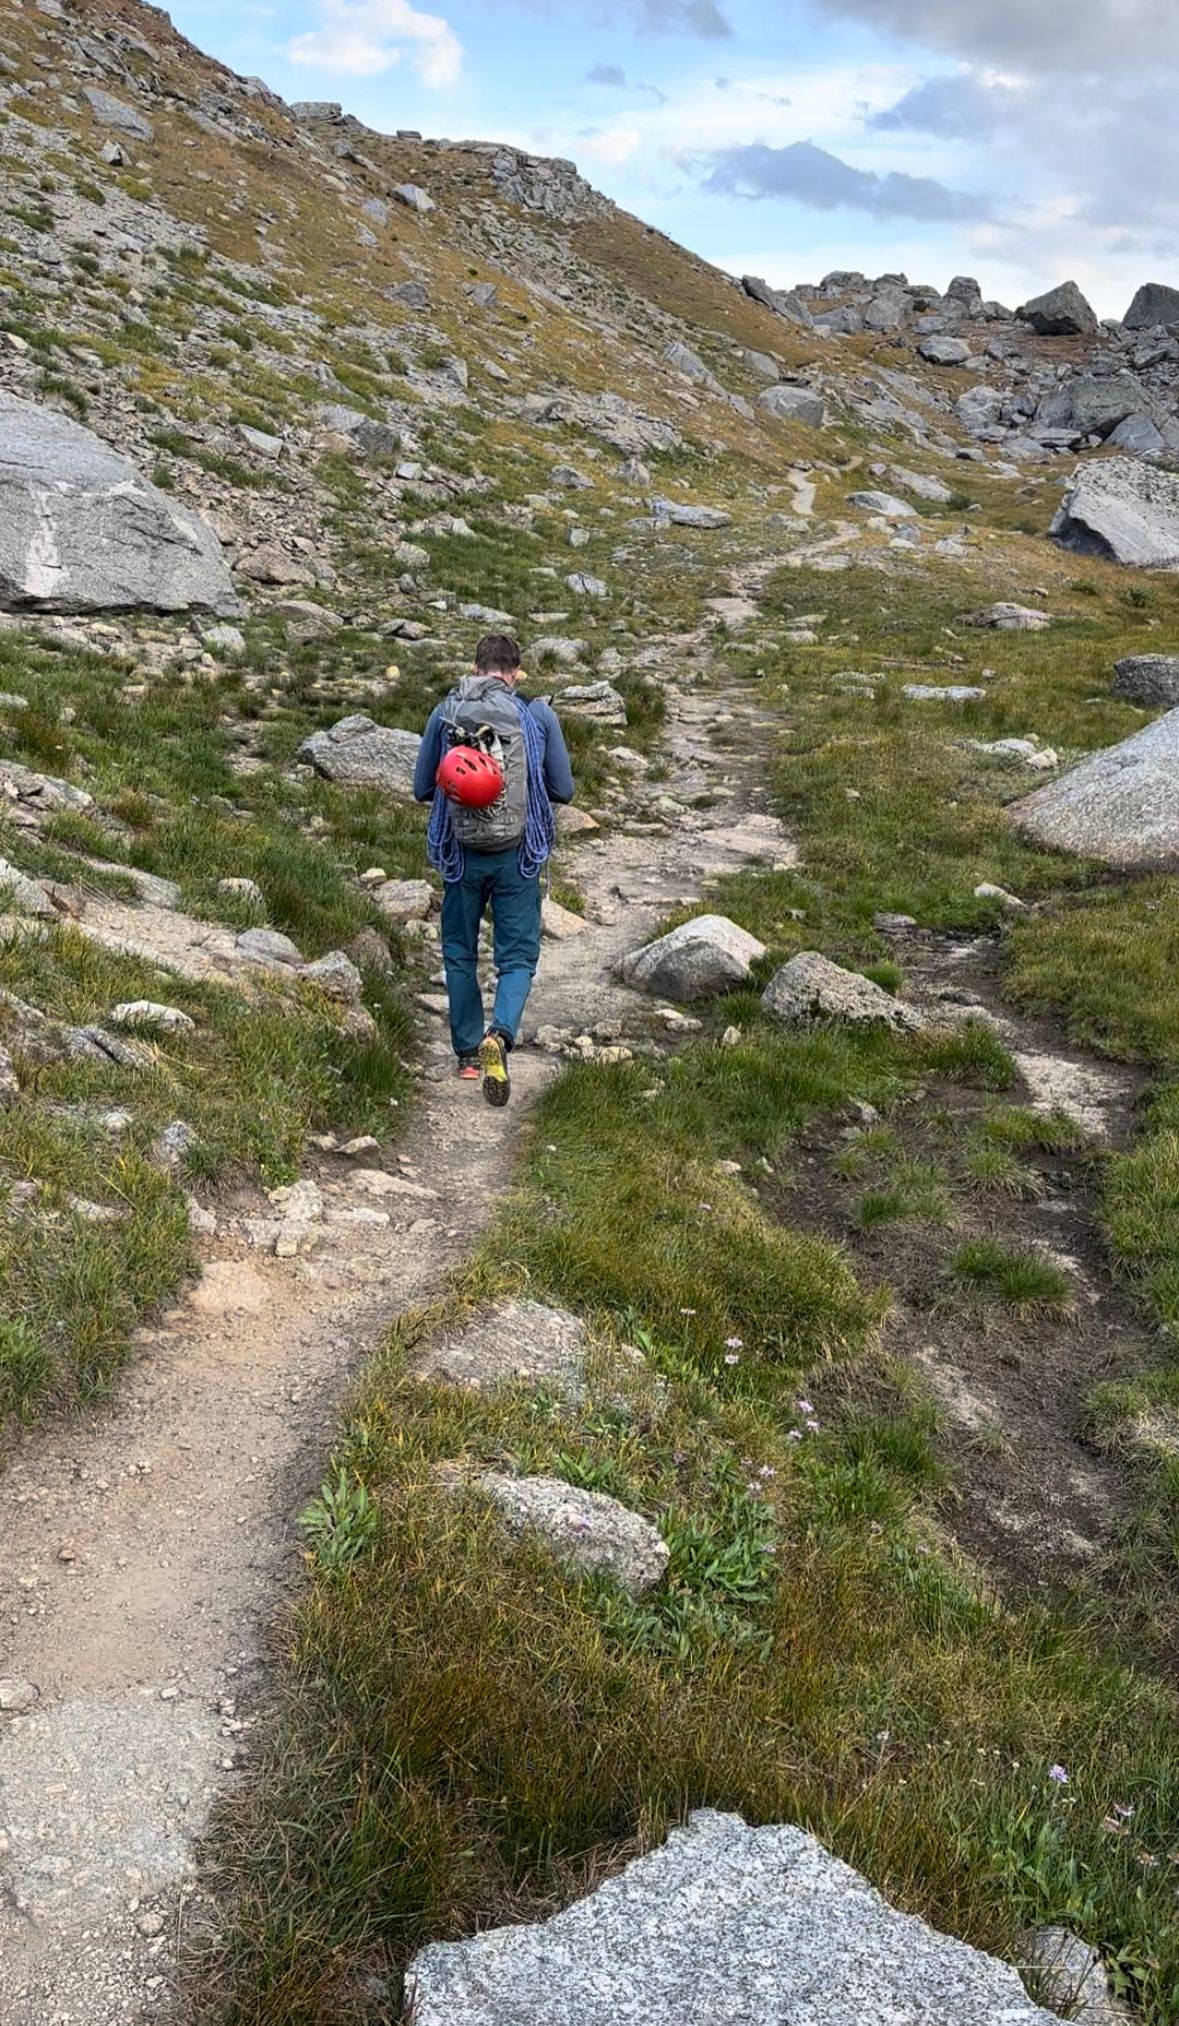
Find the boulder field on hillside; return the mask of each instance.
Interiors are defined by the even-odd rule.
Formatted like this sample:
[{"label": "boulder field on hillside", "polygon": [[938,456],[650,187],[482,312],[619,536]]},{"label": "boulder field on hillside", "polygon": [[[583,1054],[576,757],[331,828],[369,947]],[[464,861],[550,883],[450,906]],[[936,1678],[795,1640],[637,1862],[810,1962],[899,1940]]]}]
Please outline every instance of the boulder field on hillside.
[{"label": "boulder field on hillside", "polygon": [[134,466],[79,423],[58,412],[0,390],[0,607],[75,614],[136,608],[164,612],[199,609],[230,613],[238,608],[232,581],[215,532],[197,515],[147,480]]},{"label": "boulder field on hillside", "polygon": [[[879,367],[880,387],[873,393],[851,388],[849,405],[873,424],[904,428],[919,443],[951,454],[956,447],[944,425],[952,418],[978,445],[992,445],[1013,464],[1039,463],[1108,441],[1136,456],[1154,457],[1179,449],[1179,291],[1154,281],[1139,288],[1123,320],[1099,319],[1074,281],[1051,287],[1014,311],[984,297],[974,277],[956,276],[943,292],[894,272],[875,278],[839,269],[815,284],[800,283],[789,299],[804,311],[815,334],[831,341],[824,364],[839,369],[842,339],[874,334],[887,336],[892,363]],[[779,291],[757,289],[756,299],[790,322]]]},{"label": "boulder field on hillside", "polygon": [[857,2026],[888,2021],[900,2026],[1060,2026],[1056,2016],[1032,2002],[1015,1969],[892,1908],[866,1880],[799,1828],[783,1826],[750,1827],[740,1816],[701,1809],[661,1845],[546,1922],[489,1929],[467,1941],[429,1945],[411,1964],[406,1983],[416,2026],[549,2026],[557,2010],[564,2026],[683,2026],[690,2022],[756,2022],[760,2026]]}]

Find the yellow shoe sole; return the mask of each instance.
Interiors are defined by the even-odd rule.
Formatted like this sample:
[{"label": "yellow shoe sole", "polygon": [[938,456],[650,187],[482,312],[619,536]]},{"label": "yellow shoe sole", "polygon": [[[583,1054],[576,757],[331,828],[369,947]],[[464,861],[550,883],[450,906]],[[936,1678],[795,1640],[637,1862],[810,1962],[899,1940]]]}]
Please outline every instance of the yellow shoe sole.
[{"label": "yellow shoe sole", "polygon": [[483,1073],[483,1093],[487,1102],[496,1107],[506,1106],[510,1096],[510,1080],[506,1051],[503,1044],[496,1035],[488,1035],[480,1047],[480,1063]]}]

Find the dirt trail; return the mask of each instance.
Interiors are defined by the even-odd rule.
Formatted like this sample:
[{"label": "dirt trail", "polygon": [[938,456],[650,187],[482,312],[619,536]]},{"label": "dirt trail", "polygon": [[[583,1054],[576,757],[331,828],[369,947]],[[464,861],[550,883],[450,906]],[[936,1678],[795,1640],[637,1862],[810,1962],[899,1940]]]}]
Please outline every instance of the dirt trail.
[{"label": "dirt trail", "polygon": [[[454,1082],[442,1022],[433,1022],[426,1043],[426,1079],[405,1152],[389,1160],[395,1193],[376,1197],[391,1223],[353,1221],[373,1200],[329,1155],[319,1176],[329,1219],[316,1249],[287,1260],[251,1252],[236,1240],[209,1240],[204,1276],[183,1302],[142,1335],[113,1407],[30,1437],[0,1482],[2,1675],[35,1683],[41,1695],[31,1715],[0,1719],[0,2017],[6,2026],[123,2026],[166,2010],[193,1849],[217,1793],[234,1779],[261,1680],[266,1630],[298,1569],[295,1517],[319,1477],[348,1382],[398,1312],[431,1294],[466,1252],[511,1177],[515,1147],[531,1103],[557,1069],[555,1059],[524,1048],[515,1059],[516,1098],[506,1115],[487,1108],[477,1087]],[[586,898],[587,930],[546,947],[529,1025],[592,1026],[636,1003],[611,981],[612,965],[710,873],[789,852],[776,822],[748,810],[732,759],[712,749],[709,722],[727,722],[730,699],[713,691],[668,692],[679,794],[715,797],[706,814],[681,810],[662,828],[586,839],[571,866]]]}]

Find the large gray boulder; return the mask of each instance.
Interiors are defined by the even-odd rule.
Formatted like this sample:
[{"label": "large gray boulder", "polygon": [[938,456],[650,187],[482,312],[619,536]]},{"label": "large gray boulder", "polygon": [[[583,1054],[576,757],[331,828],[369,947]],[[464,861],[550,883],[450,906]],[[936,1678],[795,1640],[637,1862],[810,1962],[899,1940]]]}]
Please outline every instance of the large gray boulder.
[{"label": "large gray boulder", "polygon": [[1152,568],[1179,568],[1179,477],[1133,459],[1121,457],[1091,461],[1078,467],[1049,531],[1061,545],[1077,552],[1101,556],[1129,566]]},{"label": "large gray boulder", "polygon": [[74,613],[142,609],[171,612],[192,609],[234,612],[239,605],[217,535],[198,515],[149,482],[132,464],[71,417],[0,391],[0,608]]},{"label": "large gray boulder", "polygon": [[896,998],[862,974],[845,969],[816,951],[801,952],[778,970],[762,994],[762,1005],[769,1015],[791,1025],[817,1019],[836,1019],[858,1024],[879,1022],[897,1029],[917,1029],[924,1024],[917,1009]]},{"label": "large gray boulder", "polygon": [[656,1527],[650,1521],[612,1497],[569,1484],[561,1479],[547,1476],[515,1477],[488,1471],[474,1481],[490,1497],[513,1532],[539,1535],[558,1559],[587,1574],[608,1576],[633,1596],[643,1595],[663,1578],[669,1559],[669,1548]]},{"label": "large gray boulder", "polygon": [[751,965],[766,952],[763,944],[728,918],[706,914],[683,924],[622,960],[621,975],[631,986],[681,1002],[689,1002],[736,989],[748,981]]},{"label": "large gray boulder", "polygon": [[890,519],[903,519],[915,517],[918,510],[910,503],[879,489],[867,489],[848,494],[849,503],[879,517]]},{"label": "large gray boulder", "polygon": [[740,284],[746,294],[785,320],[808,328],[812,321],[810,314],[794,291],[775,290],[763,279],[751,276],[744,276]]},{"label": "large gray boulder", "polygon": [[154,133],[151,123],[141,111],[100,87],[87,85],[83,87],[83,93],[93,114],[100,124],[131,135],[144,141],[152,141]]},{"label": "large gray boulder", "polygon": [[1127,415],[1113,430],[1107,439],[1111,445],[1136,457],[1144,457],[1163,450],[1167,448],[1167,437],[1148,413]]},{"label": "large gray boulder", "polygon": [[558,701],[561,710],[603,725],[621,727],[627,724],[627,709],[624,697],[609,681],[602,679],[588,684],[567,686],[560,690]]},{"label": "large gray boulder", "polygon": [[730,525],[732,516],[726,511],[718,508],[673,500],[664,496],[655,496],[650,502],[652,514],[656,519],[680,526],[704,530],[716,530]]},{"label": "large gray boulder", "polygon": [[1116,663],[1113,690],[1115,694],[1143,707],[1172,709],[1179,706],[1179,655],[1146,654],[1126,657]]},{"label": "large gray boulder", "polygon": [[353,714],[337,722],[334,726],[311,735],[299,748],[299,757],[310,763],[323,776],[344,786],[375,787],[402,798],[412,795],[413,776],[421,737],[408,731],[380,726],[364,714]]},{"label": "large gray boulder", "polygon": [[1031,300],[1016,311],[1016,316],[1042,335],[1096,336],[1099,326],[1095,313],[1075,282],[1069,281]]},{"label": "large gray boulder", "polygon": [[866,2026],[1057,2026],[1058,2020],[1031,2001],[1014,1969],[892,1908],[863,1878],[798,1827],[750,1827],[741,1817],[702,1809],[660,1846],[548,1921],[488,1930],[466,1941],[430,1945],[409,1966],[414,2026],[548,2026],[557,2016],[565,2026]]},{"label": "large gray boulder", "polygon": [[701,357],[686,343],[677,340],[669,343],[663,355],[666,362],[676,371],[694,383],[717,389],[720,383]]},{"label": "large gray boulder", "polygon": [[369,416],[363,412],[342,404],[324,404],[319,411],[319,424],[322,431],[359,455],[369,457],[390,457],[396,455],[403,445],[402,433],[398,428]]},{"label": "large gray boulder", "polygon": [[1010,816],[1020,830],[1050,848],[1101,860],[1119,869],[1179,869],[1179,709],[1174,709],[1126,741],[1095,755],[1011,808]]},{"label": "large gray boulder", "polygon": [[1068,390],[1071,397],[1073,425],[1079,435],[1097,434],[1104,438],[1131,414],[1148,414],[1151,406],[1149,393],[1133,373],[1124,370],[1110,375],[1082,374],[1070,383]]},{"label": "large gray boulder", "polygon": [[885,288],[874,295],[865,307],[863,313],[864,326],[870,331],[885,332],[901,329],[913,306],[907,292],[899,288]]},{"label": "large gray boulder", "polygon": [[965,391],[955,403],[955,413],[960,424],[970,435],[983,435],[997,428],[1005,400],[997,390],[984,385],[978,385]]},{"label": "large gray boulder", "polygon": [[1138,289],[1123,320],[1126,327],[1132,330],[1152,328],[1179,323],[1179,289],[1159,283],[1146,283]]},{"label": "large gray boulder", "polygon": [[923,338],[917,348],[920,356],[930,363],[947,366],[965,365],[972,357],[970,345],[963,339],[948,335],[939,335],[935,333]]},{"label": "large gray boulder", "polygon": [[780,383],[766,388],[758,397],[758,406],[778,419],[796,421],[811,427],[822,427],[826,419],[826,405],[824,399],[810,388],[795,384]]}]

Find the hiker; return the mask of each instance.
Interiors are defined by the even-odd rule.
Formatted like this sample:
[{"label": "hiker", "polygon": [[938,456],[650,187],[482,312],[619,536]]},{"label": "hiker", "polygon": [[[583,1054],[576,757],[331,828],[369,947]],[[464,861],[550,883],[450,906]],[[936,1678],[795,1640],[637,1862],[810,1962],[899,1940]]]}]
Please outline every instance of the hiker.
[{"label": "hiker", "polygon": [[[451,1034],[460,1079],[481,1080],[486,1101],[502,1107],[510,1097],[509,1055],[516,1039],[540,955],[541,917],[540,873],[551,853],[555,834],[554,803],[567,804],[573,799],[574,783],[560,722],[547,700],[524,701],[515,691],[521,673],[519,645],[511,636],[492,634],[479,641],[474,670],[431,712],[417,757],[414,798],[432,803],[427,854],[443,877],[442,948],[449,1002]],[[491,1021],[486,1025],[477,971],[480,925],[489,907],[493,923],[496,989]]]}]

